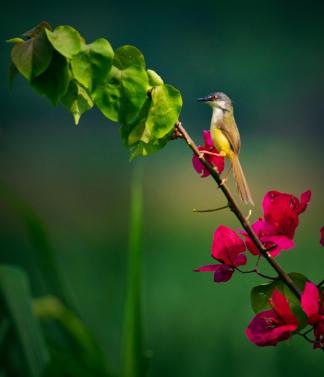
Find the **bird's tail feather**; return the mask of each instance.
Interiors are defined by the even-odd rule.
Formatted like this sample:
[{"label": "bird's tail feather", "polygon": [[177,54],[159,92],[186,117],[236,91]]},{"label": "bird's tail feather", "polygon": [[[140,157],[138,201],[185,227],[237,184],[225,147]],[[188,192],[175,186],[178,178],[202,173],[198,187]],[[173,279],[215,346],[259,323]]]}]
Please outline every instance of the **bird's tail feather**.
[{"label": "bird's tail feather", "polygon": [[242,200],[245,204],[249,204],[254,205],[254,204],[251,193],[244,174],[240,163],[238,155],[234,154],[233,155],[231,159],[233,168],[233,171],[234,177],[238,191]]}]

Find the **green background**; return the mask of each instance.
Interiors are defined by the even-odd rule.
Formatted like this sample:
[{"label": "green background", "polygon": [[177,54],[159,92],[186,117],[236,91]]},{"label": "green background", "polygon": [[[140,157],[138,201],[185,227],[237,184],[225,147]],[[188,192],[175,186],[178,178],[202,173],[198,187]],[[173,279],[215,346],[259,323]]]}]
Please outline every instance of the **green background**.
[{"label": "green background", "polygon": [[[123,44],[134,44],[144,53],[148,67],[157,71],[165,80],[180,89],[184,102],[181,120],[197,141],[202,141],[201,131],[209,127],[210,110],[195,99],[216,90],[225,91],[234,101],[236,118],[242,137],[241,159],[257,204],[253,212],[253,220],[261,215],[260,204],[264,193],[271,189],[299,194],[309,188],[314,192],[311,205],[303,216],[296,237],[296,249],[281,255],[278,260],[289,271],[300,271],[316,282],[324,276],[324,251],[319,244],[319,229],[324,224],[323,207],[323,95],[324,83],[323,6],[320,2],[244,1],[177,1],[169,2],[95,1],[59,1],[45,3],[12,1],[2,6],[0,33],[2,41],[26,31],[44,19],[54,25],[72,24],[89,42],[101,36],[108,38],[114,49]],[[1,92],[0,159],[1,181],[36,209],[47,226],[58,263],[81,316],[103,346],[114,368],[119,368],[126,279],[126,260],[129,217],[129,201],[131,174],[134,163],[129,163],[126,149],[121,145],[118,126],[105,119],[96,109],[85,114],[78,127],[74,127],[72,117],[62,108],[53,108],[45,98],[40,97],[19,77],[10,95],[7,80],[10,46],[3,44],[0,53]],[[181,141],[176,141],[148,159],[135,161],[144,168],[143,301],[147,348],[152,351],[150,375],[155,377],[168,375],[192,377],[231,376],[285,376],[324,375],[323,352],[312,350],[308,343],[296,337],[274,348],[257,348],[246,340],[244,330],[253,315],[249,301],[249,289],[261,281],[258,277],[236,275],[227,284],[215,285],[210,274],[196,274],[191,271],[196,267],[211,262],[210,249],[213,232],[220,223],[237,228],[238,224],[231,213],[193,214],[192,208],[210,208],[225,204],[211,179],[199,179],[191,165],[191,153]],[[41,274],[37,273],[34,251],[21,222],[5,201],[0,199],[1,262],[19,263],[28,269],[35,297],[45,293]]]}]

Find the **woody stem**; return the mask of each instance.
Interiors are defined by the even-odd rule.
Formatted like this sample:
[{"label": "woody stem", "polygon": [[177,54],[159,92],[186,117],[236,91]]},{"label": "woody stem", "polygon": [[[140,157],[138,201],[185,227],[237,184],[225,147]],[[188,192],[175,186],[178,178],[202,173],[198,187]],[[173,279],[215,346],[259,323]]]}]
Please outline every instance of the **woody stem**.
[{"label": "woody stem", "polygon": [[232,195],[228,187],[223,183],[217,171],[205,158],[203,154],[199,151],[197,146],[180,122],[178,121],[175,126],[177,131],[186,142],[189,147],[208,171],[217,184],[218,186],[225,196],[228,202],[228,206],[237,218],[253,243],[260,253],[267,261],[277,273],[283,282],[288,286],[299,300],[301,296],[301,292],[287,273],[283,269],[280,265],[271,255],[261,242],[249,224],[248,221],[242,213]]}]

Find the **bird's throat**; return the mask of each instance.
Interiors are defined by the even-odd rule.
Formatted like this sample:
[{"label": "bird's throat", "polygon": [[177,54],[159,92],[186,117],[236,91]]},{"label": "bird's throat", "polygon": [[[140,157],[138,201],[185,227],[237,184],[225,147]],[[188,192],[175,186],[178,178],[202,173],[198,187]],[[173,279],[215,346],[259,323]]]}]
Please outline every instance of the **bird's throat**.
[{"label": "bird's throat", "polygon": [[223,110],[222,109],[218,107],[214,107],[213,110],[211,122],[211,128],[216,127],[222,123],[223,122],[224,114]]}]

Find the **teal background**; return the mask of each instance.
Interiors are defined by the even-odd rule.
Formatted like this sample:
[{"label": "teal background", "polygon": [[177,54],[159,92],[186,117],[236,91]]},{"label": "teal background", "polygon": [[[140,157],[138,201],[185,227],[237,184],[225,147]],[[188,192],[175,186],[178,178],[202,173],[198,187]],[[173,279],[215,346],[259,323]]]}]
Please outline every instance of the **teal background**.
[{"label": "teal background", "polygon": [[[181,120],[198,142],[202,142],[201,132],[209,126],[210,110],[194,100],[215,90],[225,91],[234,100],[236,117],[242,139],[241,160],[257,203],[252,216],[254,220],[261,215],[260,204],[264,193],[271,189],[299,194],[309,188],[314,192],[311,205],[303,216],[296,237],[296,249],[283,254],[277,259],[289,271],[300,271],[316,282],[323,278],[324,252],[319,243],[319,229],[324,224],[323,207],[323,95],[324,83],[323,6],[320,2],[244,1],[187,1],[159,2],[59,1],[46,3],[13,1],[2,6],[0,34],[2,41],[26,31],[44,19],[54,25],[71,24],[89,41],[101,37],[107,37],[114,48],[124,44],[134,44],[144,53],[148,67],[154,69],[168,82],[180,89],[184,102]],[[85,114],[78,127],[74,127],[72,117],[62,108],[53,108],[47,100],[35,94],[20,77],[10,94],[6,80],[10,46],[3,44],[0,53],[1,86],[0,165],[1,181],[36,209],[47,226],[58,263],[81,316],[103,346],[116,371],[119,367],[126,278],[126,260],[129,217],[129,200],[132,165],[119,138],[119,126],[106,119],[96,109]],[[324,371],[323,352],[313,351],[307,343],[296,337],[274,348],[258,348],[247,341],[244,331],[253,315],[249,302],[249,289],[262,281],[256,277],[235,275],[228,284],[214,285],[211,274],[196,274],[191,271],[196,267],[211,262],[210,249],[213,232],[220,223],[235,228],[239,226],[231,213],[193,214],[191,208],[210,208],[225,204],[211,179],[199,179],[191,165],[191,153],[181,141],[174,141],[150,159],[136,161],[144,168],[143,305],[147,346],[152,352],[150,376],[252,376],[258,374],[264,376],[322,376]],[[44,293],[44,283],[35,263],[34,251],[20,220],[4,200],[0,200],[1,262],[19,263],[28,269],[35,297]]]}]

